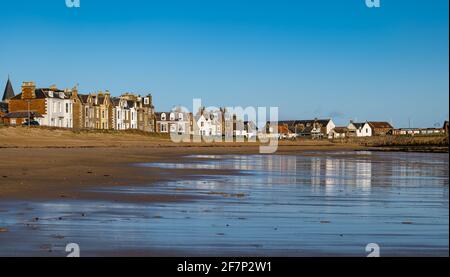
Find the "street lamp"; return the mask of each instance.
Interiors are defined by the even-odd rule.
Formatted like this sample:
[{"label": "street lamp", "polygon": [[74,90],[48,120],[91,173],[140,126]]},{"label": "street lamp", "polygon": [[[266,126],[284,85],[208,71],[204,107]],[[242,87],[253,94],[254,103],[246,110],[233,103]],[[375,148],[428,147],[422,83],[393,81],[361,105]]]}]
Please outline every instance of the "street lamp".
[{"label": "street lamp", "polygon": [[30,113],[30,104],[31,100],[29,99],[27,99],[28,109],[28,127],[30,127],[31,116]]}]

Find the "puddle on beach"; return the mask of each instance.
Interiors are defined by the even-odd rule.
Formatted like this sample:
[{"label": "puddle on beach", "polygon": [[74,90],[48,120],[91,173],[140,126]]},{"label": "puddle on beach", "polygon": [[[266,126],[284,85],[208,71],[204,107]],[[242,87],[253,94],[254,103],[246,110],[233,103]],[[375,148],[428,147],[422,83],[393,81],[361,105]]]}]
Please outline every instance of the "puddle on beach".
[{"label": "puddle on beach", "polygon": [[449,231],[448,154],[358,152],[340,152],[318,153],[311,152],[295,156],[273,155],[247,155],[191,156],[177,163],[162,163],[142,164],[138,166],[185,170],[196,169],[225,169],[236,170],[245,174],[201,176],[197,178],[153,184],[146,186],[135,186],[93,189],[98,192],[164,195],[203,196],[177,202],[145,203],[122,203],[102,201],[76,201],[68,199],[46,202],[0,202],[0,227],[7,228],[0,235],[0,256],[65,256],[65,246],[69,243],[78,243],[84,256],[106,255],[201,256],[205,255],[308,256],[366,256],[365,248],[368,243],[376,243],[381,247],[381,256],[448,256]]}]

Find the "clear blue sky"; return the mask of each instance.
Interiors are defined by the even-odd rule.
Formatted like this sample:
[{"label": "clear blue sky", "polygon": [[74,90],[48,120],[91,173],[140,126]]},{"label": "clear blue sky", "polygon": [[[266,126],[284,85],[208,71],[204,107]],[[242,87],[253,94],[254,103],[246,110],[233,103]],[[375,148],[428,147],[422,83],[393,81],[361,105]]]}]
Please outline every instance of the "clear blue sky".
[{"label": "clear blue sky", "polygon": [[448,0],[381,0],[382,7],[378,9],[367,9],[364,0],[114,0],[81,0],[81,9],[66,9],[65,0],[22,0],[18,1],[0,1],[0,76],[2,89],[9,73],[17,93],[20,89],[20,82],[34,80],[40,87],[55,84],[61,87],[70,87],[79,82],[81,92],[109,89],[114,96],[127,91],[153,94],[157,110],[168,110],[174,105],[181,104],[191,108],[193,97],[202,98],[205,105],[224,106],[279,106],[281,119],[293,119],[332,116],[338,124],[344,124],[348,119],[367,120],[391,120],[399,127],[407,127],[409,117],[414,127],[440,125],[449,115],[449,29]]}]

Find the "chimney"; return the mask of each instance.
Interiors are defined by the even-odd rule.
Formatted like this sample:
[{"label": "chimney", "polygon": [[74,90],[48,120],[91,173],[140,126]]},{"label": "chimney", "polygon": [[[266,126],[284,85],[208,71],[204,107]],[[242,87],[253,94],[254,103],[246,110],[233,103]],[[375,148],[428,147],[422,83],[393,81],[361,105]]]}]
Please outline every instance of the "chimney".
[{"label": "chimney", "polygon": [[36,98],[35,92],[36,88],[36,86],[34,82],[23,82],[22,85],[22,99],[32,99]]}]

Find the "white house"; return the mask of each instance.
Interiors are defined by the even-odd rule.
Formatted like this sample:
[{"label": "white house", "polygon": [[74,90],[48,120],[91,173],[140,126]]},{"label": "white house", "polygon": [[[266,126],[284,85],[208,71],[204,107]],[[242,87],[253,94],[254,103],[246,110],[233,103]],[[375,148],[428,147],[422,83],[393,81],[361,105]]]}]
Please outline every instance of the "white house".
[{"label": "white house", "polygon": [[202,110],[197,116],[196,125],[197,128],[196,135],[207,136],[222,136],[222,120],[221,118],[222,112],[218,111],[208,111]]},{"label": "white house", "polygon": [[36,118],[40,125],[44,126],[48,126],[64,128],[73,128],[73,101],[68,94],[53,87],[49,89],[36,89],[36,95],[40,94],[45,97],[46,113],[42,118]]},{"label": "white house", "polygon": [[114,118],[113,122],[114,126],[114,129],[118,130],[137,129],[138,125],[137,121],[138,117],[136,106],[136,102],[134,101],[128,100],[122,97],[113,99],[114,109]]},{"label": "white house", "polygon": [[156,131],[160,133],[168,133],[187,134],[191,134],[191,119],[192,117],[190,113],[182,111],[178,109],[175,109],[171,112],[161,112],[155,113],[156,119]]},{"label": "white house", "polygon": [[349,132],[352,136],[361,137],[368,137],[372,136],[372,129],[368,123],[369,122],[361,123],[356,123],[352,121],[351,120],[349,124],[347,127],[349,131]]}]

